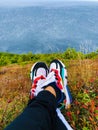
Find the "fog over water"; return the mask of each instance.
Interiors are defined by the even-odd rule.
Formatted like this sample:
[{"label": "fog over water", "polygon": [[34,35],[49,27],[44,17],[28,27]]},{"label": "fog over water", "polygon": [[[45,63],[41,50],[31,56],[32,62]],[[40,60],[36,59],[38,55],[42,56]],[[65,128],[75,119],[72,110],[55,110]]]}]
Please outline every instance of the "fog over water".
[{"label": "fog over water", "polygon": [[34,53],[46,53],[57,52],[61,52],[65,51],[67,47],[73,47],[81,51],[87,52],[91,51],[95,51],[98,47],[98,3],[95,3],[91,4],[87,2],[84,4],[85,3],[80,4],[76,2],[77,3],[54,4],[56,5],[50,4],[52,3],[48,4],[40,5],[42,4],[32,6],[8,7],[0,7],[0,51],[6,52],[19,53],[26,53],[31,51]]}]

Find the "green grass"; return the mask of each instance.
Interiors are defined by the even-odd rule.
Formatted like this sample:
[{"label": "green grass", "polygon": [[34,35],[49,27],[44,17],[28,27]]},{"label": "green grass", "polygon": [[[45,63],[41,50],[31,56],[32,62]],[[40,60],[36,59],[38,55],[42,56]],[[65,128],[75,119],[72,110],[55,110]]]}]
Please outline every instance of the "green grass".
[{"label": "green grass", "polygon": [[13,64],[17,63],[18,64],[22,64],[24,62],[25,64],[29,62],[29,61],[33,61],[35,62],[39,60],[40,62],[40,60],[42,61],[46,61],[48,63],[49,60],[50,62],[50,59],[58,58],[61,59],[71,59],[69,60],[74,59],[72,60],[79,59],[96,59],[97,56],[98,58],[98,49],[96,52],[92,52],[87,54],[83,54],[82,52],[78,52],[73,48],[68,48],[65,52],[61,53],[44,54],[32,54],[32,52],[30,52],[27,54],[14,54],[2,52],[0,52],[0,66],[9,65],[9,64]]}]

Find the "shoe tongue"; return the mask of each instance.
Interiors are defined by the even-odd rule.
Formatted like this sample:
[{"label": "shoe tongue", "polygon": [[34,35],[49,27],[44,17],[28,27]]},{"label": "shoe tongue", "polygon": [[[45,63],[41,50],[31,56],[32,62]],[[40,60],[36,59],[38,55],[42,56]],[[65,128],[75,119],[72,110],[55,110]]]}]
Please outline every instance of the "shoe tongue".
[{"label": "shoe tongue", "polygon": [[42,76],[46,77],[46,70],[43,68],[39,68],[37,71],[36,76],[37,74],[37,77],[41,75],[44,75]]}]

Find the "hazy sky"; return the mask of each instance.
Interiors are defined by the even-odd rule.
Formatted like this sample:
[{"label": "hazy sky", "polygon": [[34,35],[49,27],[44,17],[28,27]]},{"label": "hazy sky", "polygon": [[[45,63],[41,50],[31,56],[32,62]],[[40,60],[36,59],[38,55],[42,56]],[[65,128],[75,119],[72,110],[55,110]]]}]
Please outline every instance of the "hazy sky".
[{"label": "hazy sky", "polygon": [[82,1],[93,1],[91,2],[96,1],[98,1],[98,0],[0,0],[0,6],[2,6],[9,5],[7,6],[12,5],[32,5],[44,2],[51,2],[55,1],[58,2],[63,1],[67,2],[72,1],[79,1],[77,2]]}]

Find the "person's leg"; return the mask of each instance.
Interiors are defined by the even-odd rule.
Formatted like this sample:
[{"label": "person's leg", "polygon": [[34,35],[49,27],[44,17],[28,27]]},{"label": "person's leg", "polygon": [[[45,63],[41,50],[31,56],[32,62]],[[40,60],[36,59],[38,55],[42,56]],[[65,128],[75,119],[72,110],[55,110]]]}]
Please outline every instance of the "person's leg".
[{"label": "person's leg", "polygon": [[[66,98],[62,101],[63,106],[65,105],[66,109],[69,108],[72,102],[72,98],[67,82],[67,71],[65,66],[60,60],[54,59],[56,60],[51,61],[49,69],[49,72],[55,71],[54,72],[56,76],[56,82],[59,83],[60,82],[62,87],[61,88],[62,93],[64,93],[65,97]],[[59,130],[60,128],[61,126],[62,128],[62,130],[63,130],[63,129],[65,125],[68,130],[73,130],[69,124],[66,120],[62,113],[61,114],[60,108],[62,108],[62,104],[60,107],[60,104],[56,110],[57,114],[59,118],[58,120],[59,120],[57,124],[58,124],[57,127],[57,129],[55,130]],[[57,73],[58,70],[59,77],[58,77],[56,73]],[[63,103],[63,102],[65,99],[65,103]],[[59,76],[60,77],[62,78],[60,80]]]},{"label": "person's leg", "polygon": [[[63,93],[65,94],[67,98],[65,99],[67,100],[66,103],[66,108],[70,105],[71,101],[70,94],[69,96],[70,92],[67,91],[66,87],[63,87],[65,86],[67,85],[67,73],[66,69],[64,65],[61,61],[57,60],[53,60],[50,64],[50,67],[49,72],[50,72],[47,77],[47,82],[43,82],[43,83],[39,85],[39,83],[37,86],[34,93],[32,94],[36,96],[39,92],[43,90],[42,86],[44,86],[50,82],[50,81],[52,82],[56,81],[56,82],[60,82],[61,85],[59,87],[62,86],[62,94]],[[65,126],[69,129],[67,130],[72,130],[72,129],[68,123],[65,119],[63,115],[59,109],[56,110],[58,116],[57,119],[57,126],[56,130],[59,130],[60,127],[63,127],[62,130],[63,130],[64,127],[65,130]],[[32,66],[31,70],[31,75],[30,73],[31,80],[35,78],[33,76],[32,74],[34,70],[35,69],[32,69],[33,68],[34,68],[35,65]],[[57,70],[59,72],[58,75],[59,76],[54,76],[56,75],[54,71],[51,70]],[[59,81],[58,80],[58,79],[62,79]],[[65,85],[63,86],[62,85],[62,84]],[[63,99],[62,100],[63,102]]]},{"label": "person's leg", "polygon": [[[59,97],[61,98],[56,98],[56,100],[55,100],[54,96],[53,96],[46,91],[40,92],[37,97],[36,97],[31,100],[30,101],[28,105],[21,115],[16,118],[5,130],[17,130],[15,129],[22,130],[40,130],[48,129],[50,130],[54,129],[55,130],[60,130],[58,129],[66,130],[66,128],[65,126],[57,115],[56,110],[56,101],[59,101],[57,102],[61,101],[62,93],[60,89],[57,89],[60,87],[54,83],[47,84],[49,85],[52,85],[53,89],[55,89],[55,90],[57,97],[61,96]],[[33,95],[35,90],[36,85],[38,84],[38,87],[43,84],[43,81],[41,81],[45,79],[45,75],[43,76],[39,75],[39,71],[41,74],[42,70],[41,72],[42,69],[44,73],[45,72],[42,66],[41,66],[42,68],[37,70],[33,73],[35,77],[33,83],[31,91],[31,99]],[[44,82],[46,84],[50,82],[51,82],[51,80],[47,80],[49,81]],[[47,85],[46,86],[45,86],[47,90]],[[52,79],[53,81],[53,78]],[[55,81],[55,78],[54,79]]]},{"label": "person's leg", "polygon": [[[45,79],[45,75],[44,74],[46,74],[45,71],[44,67],[42,67],[40,63],[40,67],[34,70],[37,70],[32,74],[36,77],[34,77],[31,91],[31,99],[27,106],[23,112],[23,113],[18,116],[9,126],[4,129],[7,130],[39,130],[56,130],[56,124],[58,120],[56,110],[57,103],[58,99],[60,100],[61,97],[60,98],[58,97],[62,95],[61,94],[60,89],[59,91],[58,87],[55,82],[47,81],[45,82],[48,82],[48,85],[43,86],[45,90],[42,91],[38,93],[38,95],[34,98],[32,98],[34,93],[33,92],[33,91],[37,84],[40,85],[44,83],[41,81]],[[37,67],[39,64],[36,64]],[[44,73],[43,76],[42,73]],[[66,130],[66,129],[67,128],[63,129]],[[59,92],[59,96],[58,95]]]},{"label": "person's leg", "polygon": [[18,116],[5,130],[38,130],[40,129],[47,130],[45,129],[49,130],[48,129],[50,130],[53,125],[52,126],[52,121],[50,120],[54,120],[51,117],[51,115],[55,115],[56,102],[54,96],[48,92],[46,91],[43,92],[38,94],[38,96],[34,97],[35,96],[35,92],[36,86],[41,86],[42,83],[45,82],[47,74],[48,74],[48,69],[44,62],[39,62],[35,64],[32,69],[32,73],[31,74],[33,78],[32,81],[32,87],[30,97],[31,98],[27,106],[23,112],[23,113]]},{"label": "person's leg", "polygon": [[56,113],[56,102],[55,97],[51,92],[50,94],[49,90],[44,90],[40,92],[36,97],[37,98],[32,99],[29,103],[27,107],[25,109],[22,114],[21,114],[6,128],[4,129],[7,130],[55,130],[55,125],[56,127],[55,123]]}]

